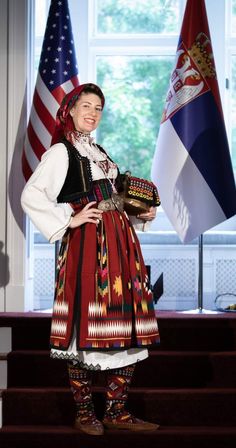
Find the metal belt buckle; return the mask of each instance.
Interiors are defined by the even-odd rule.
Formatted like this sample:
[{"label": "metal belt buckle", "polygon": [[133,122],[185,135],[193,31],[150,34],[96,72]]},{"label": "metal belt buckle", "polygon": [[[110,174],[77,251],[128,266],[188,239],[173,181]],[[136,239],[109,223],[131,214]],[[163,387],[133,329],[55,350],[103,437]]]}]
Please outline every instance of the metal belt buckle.
[{"label": "metal belt buckle", "polygon": [[124,201],[122,197],[118,194],[116,193],[112,193],[111,198],[112,201],[115,206],[115,207],[119,212],[123,212],[124,208]]},{"label": "metal belt buckle", "polygon": [[116,208],[114,203],[113,203],[112,199],[108,199],[100,201],[98,205],[98,209],[104,211],[115,210],[115,208]]}]

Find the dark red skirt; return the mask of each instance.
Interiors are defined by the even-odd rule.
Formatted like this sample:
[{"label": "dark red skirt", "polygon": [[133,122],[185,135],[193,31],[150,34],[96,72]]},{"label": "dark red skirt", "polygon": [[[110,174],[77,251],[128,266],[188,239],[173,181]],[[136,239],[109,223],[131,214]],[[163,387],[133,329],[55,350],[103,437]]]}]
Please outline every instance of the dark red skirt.
[{"label": "dark red skirt", "polygon": [[58,274],[52,320],[51,335],[51,347],[63,350],[68,348],[74,329],[76,329],[78,350],[125,349],[132,347],[145,347],[159,342],[159,332],[154,310],[152,293],[149,287],[149,282],[138,239],[126,213],[116,211],[103,212],[102,221],[97,225],[89,223],[75,229],[69,230],[63,239],[58,260]]}]

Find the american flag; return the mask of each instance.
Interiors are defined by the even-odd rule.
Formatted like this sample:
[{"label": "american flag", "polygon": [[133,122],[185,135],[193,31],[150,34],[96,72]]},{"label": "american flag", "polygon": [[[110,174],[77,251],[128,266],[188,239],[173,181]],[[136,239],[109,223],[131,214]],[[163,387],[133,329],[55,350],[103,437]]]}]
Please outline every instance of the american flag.
[{"label": "american flag", "polygon": [[22,159],[22,168],[25,179],[28,180],[32,173],[35,169],[45,151],[50,147],[52,135],[54,131],[56,115],[59,106],[63,97],[75,87],[79,85],[78,72],[71,24],[68,4],[68,0],[51,0],[42,49],[31,111],[24,145]]}]

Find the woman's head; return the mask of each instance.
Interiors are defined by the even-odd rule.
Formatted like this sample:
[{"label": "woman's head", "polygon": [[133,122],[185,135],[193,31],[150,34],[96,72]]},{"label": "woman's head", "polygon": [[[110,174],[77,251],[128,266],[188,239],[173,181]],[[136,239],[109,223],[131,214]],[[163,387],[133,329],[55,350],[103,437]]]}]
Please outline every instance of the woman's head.
[{"label": "woman's head", "polygon": [[76,130],[85,133],[89,133],[95,129],[96,129],[99,123],[105,102],[104,96],[100,88],[96,84],[88,83],[78,86],[65,96],[57,113],[56,122],[56,127],[52,139],[52,144],[59,142],[62,138],[72,131]]}]

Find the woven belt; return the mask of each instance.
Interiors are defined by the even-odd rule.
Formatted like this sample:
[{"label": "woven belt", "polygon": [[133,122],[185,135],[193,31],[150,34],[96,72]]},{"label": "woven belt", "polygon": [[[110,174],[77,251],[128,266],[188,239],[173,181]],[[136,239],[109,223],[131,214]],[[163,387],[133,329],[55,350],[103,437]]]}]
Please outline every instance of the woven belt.
[{"label": "woven belt", "polygon": [[111,198],[100,201],[98,205],[98,209],[101,210],[105,211],[118,210],[119,212],[123,212],[124,208],[123,198],[121,198],[118,194],[114,193],[112,193]]}]

